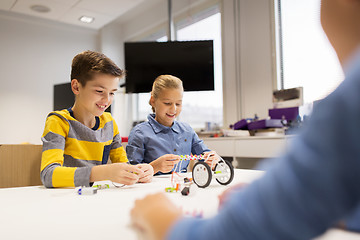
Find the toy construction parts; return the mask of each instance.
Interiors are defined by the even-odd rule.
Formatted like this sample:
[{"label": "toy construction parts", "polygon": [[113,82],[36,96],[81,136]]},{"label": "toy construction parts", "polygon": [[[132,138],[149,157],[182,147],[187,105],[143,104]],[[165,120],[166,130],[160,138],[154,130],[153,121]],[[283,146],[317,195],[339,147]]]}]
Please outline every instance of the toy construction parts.
[{"label": "toy construction parts", "polygon": [[193,179],[182,176],[178,173],[177,172],[173,172],[172,174],[171,181],[172,187],[169,187],[165,188],[165,191],[168,192],[176,192],[181,191],[181,194],[185,196],[189,195],[190,193],[190,187],[192,183],[192,180]]},{"label": "toy construction parts", "polygon": [[[226,185],[231,183],[234,177],[234,169],[231,163],[227,162],[215,153],[209,153],[205,159],[205,154],[197,155],[180,155],[180,160],[176,167],[174,172],[180,171],[182,162],[190,160],[205,160],[203,161],[198,161],[194,166],[192,172],[192,180],[198,187],[202,188],[206,188],[211,182],[212,178],[216,179],[219,184]],[[217,162],[213,160],[210,167],[206,162],[210,157],[216,155]]]},{"label": "toy construction parts", "polygon": [[[210,185],[212,178],[215,178],[217,182],[221,184],[222,185],[226,185],[232,182],[232,181],[234,177],[234,169],[231,163],[228,162],[223,159],[219,156],[218,157],[218,161],[214,167],[214,162],[212,162],[211,167],[206,163],[204,161],[200,161],[195,164],[192,171],[192,177],[193,181],[197,186],[201,188],[205,188]],[[210,156],[209,154],[208,157]]]}]

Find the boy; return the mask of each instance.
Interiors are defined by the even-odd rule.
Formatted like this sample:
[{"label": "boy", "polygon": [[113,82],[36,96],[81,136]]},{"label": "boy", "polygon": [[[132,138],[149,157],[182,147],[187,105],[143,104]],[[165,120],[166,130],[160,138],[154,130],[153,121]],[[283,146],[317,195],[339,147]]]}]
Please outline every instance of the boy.
[{"label": "boy", "polygon": [[311,239],[331,227],[340,219],[355,211],[360,202],[360,150],[358,141],[360,133],[360,0],[322,0],[321,11],[321,22],[324,30],[337,53],[339,59],[345,71],[346,79],[336,90],[320,103],[318,110],[314,113],[298,138],[294,140],[292,148],[273,165],[264,176],[246,187],[241,191],[235,191],[225,199],[226,203],[222,207],[218,215],[210,219],[202,219],[182,218],[181,211],[177,208],[162,194],[148,196],[142,200],[137,200],[131,213],[133,225],[139,228],[150,239],[208,239]]},{"label": "boy", "polygon": [[[152,167],[146,164],[134,166],[127,164],[128,160],[125,151],[122,146],[118,128],[111,114],[104,112],[111,104],[119,83],[119,79],[124,76],[124,72],[112,61],[103,54],[91,51],[85,51],[75,56],[72,63],[71,78],[71,87],[75,97],[75,102],[72,108],[56,111],[49,114],[46,120],[44,132],[42,137],[43,145],[41,168],[41,180],[46,187],[61,187],[90,186],[94,181],[109,180],[118,183],[129,185],[138,182],[147,182],[151,181],[153,173]],[[113,164],[107,164],[109,156]]]}]

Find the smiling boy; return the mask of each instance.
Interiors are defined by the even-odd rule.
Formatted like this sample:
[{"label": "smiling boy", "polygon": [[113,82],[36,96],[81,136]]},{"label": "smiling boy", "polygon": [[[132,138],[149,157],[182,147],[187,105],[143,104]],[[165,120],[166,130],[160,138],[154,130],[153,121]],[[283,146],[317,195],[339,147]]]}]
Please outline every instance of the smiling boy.
[{"label": "smiling boy", "polygon": [[[61,187],[90,186],[92,182],[106,180],[129,185],[138,182],[150,182],[154,171],[150,165],[142,164],[135,166],[128,164],[126,153],[122,146],[118,128],[110,113],[103,112],[112,104],[114,95],[117,90],[120,78],[124,76],[124,72],[112,61],[103,54],[91,51],[85,51],[75,56],[72,63],[71,78],[71,88],[76,97],[73,107],[59,111],[50,112],[46,120],[44,132],[42,137],[43,145],[41,168],[41,180],[46,187]],[[107,164],[109,156],[113,164]]]}]

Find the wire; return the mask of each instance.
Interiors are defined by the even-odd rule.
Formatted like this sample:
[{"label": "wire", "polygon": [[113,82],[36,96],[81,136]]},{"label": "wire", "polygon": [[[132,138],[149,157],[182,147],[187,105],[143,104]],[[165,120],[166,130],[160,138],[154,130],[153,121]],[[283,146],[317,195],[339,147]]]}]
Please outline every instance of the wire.
[{"label": "wire", "polygon": [[118,185],[113,182],[112,183],[116,188],[120,188],[125,186],[125,184],[122,184]]}]

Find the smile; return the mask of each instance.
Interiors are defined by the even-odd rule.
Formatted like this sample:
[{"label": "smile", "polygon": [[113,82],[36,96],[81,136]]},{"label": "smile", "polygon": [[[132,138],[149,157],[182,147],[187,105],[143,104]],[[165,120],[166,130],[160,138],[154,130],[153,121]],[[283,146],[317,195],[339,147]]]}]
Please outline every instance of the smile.
[{"label": "smile", "polygon": [[102,105],[96,104],[98,108],[99,107],[100,109],[104,109],[108,106],[106,105]]}]

